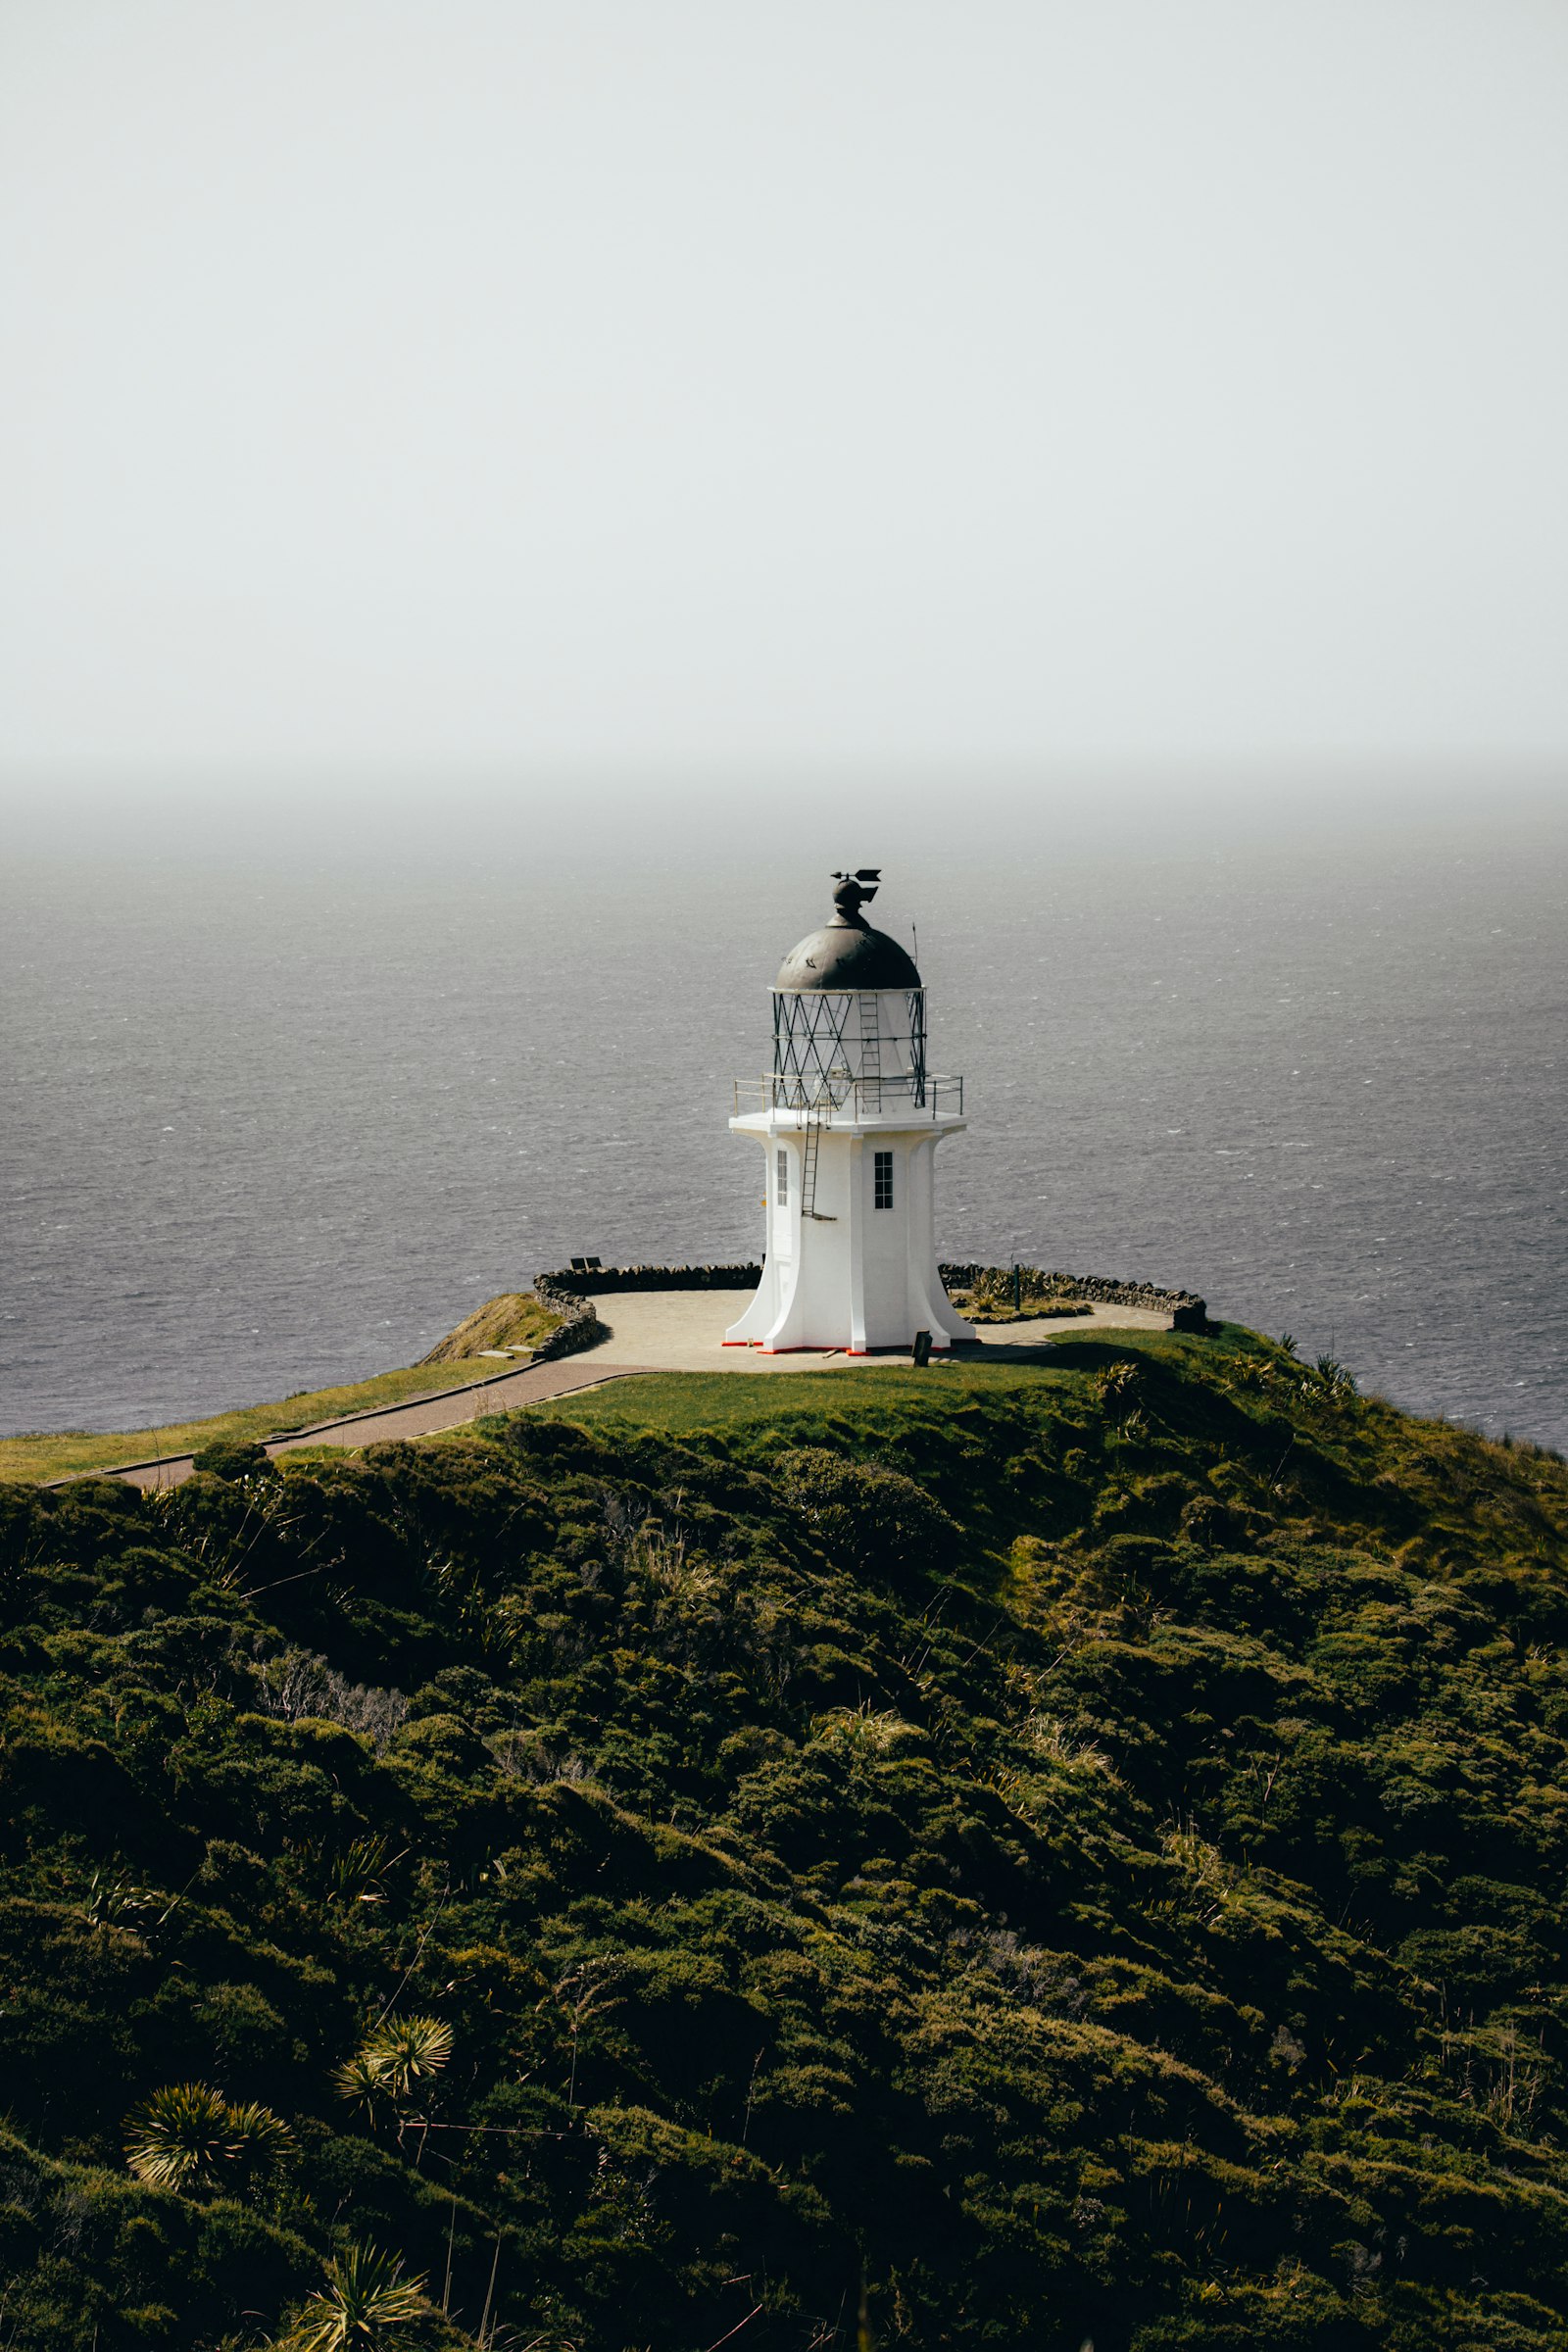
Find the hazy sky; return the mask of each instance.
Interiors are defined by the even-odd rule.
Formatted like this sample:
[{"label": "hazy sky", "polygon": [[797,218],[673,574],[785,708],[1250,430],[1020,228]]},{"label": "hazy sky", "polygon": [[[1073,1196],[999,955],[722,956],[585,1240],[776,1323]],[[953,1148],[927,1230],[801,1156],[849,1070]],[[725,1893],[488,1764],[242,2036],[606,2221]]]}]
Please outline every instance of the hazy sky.
[{"label": "hazy sky", "polygon": [[1,771],[19,788],[44,777],[608,769],[1005,767],[1044,761],[1557,761],[1568,751],[1568,7],[1544,0],[10,0],[0,20]]}]

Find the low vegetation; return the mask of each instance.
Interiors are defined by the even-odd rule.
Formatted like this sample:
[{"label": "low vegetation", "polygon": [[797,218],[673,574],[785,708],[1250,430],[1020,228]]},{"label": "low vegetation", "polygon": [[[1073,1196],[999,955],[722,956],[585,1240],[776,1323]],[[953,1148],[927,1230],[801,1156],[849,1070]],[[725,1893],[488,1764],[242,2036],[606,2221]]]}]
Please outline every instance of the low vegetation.
[{"label": "low vegetation", "polygon": [[505,1294],[492,1298],[464,1320],[419,1362],[425,1366],[468,1361],[488,1350],[523,1351],[534,1348],[560,1322],[560,1316],[542,1305],[531,1294]]},{"label": "low vegetation", "polygon": [[1022,1320],[1090,1316],[1092,1304],[1079,1297],[1069,1277],[1022,1265],[1014,1269],[989,1268],[967,1289],[955,1289],[952,1301],[968,1321],[977,1326]]},{"label": "low vegetation", "polygon": [[1568,1475],[1557,1458],[1400,1417],[1343,1374],[1228,1327],[1212,1338],[1071,1336],[1047,1366],[632,1381],[431,1443],[276,1466],[238,1451],[157,1496],[104,1481],[0,1493],[0,1985],[6,2035],[0,2156],[1,2341],[18,2352],[502,2345],[551,2352],[1565,2352],[1568,2311]]},{"label": "low vegetation", "polygon": [[[505,1369],[501,1363],[475,1358],[484,1348],[533,1348],[560,1320],[526,1295],[510,1295],[478,1310],[416,1365],[319,1390],[299,1393],[284,1400],[237,1408],[195,1421],[114,1433],[68,1432],[0,1438],[0,1480],[44,1481],[170,1454],[188,1453],[220,1441],[249,1443],[309,1428],[336,1417],[400,1403]],[[464,1338],[493,1327],[500,1336]]]}]

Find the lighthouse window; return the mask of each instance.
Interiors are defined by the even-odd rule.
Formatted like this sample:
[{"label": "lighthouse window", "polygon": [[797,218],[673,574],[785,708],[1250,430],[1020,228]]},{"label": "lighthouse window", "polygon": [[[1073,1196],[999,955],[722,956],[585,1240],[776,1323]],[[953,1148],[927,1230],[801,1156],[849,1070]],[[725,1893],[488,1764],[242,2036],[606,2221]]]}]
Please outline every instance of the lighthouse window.
[{"label": "lighthouse window", "polygon": [[894,1155],[892,1151],[874,1152],[874,1208],[879,1209],[891,1209],[894,1204]]},{"label": "lighthouse window", "polygon": [[788,1155],[786,1150],[780,1149],[776,1155],[776,1206],[782,1209],[788,1206]]}]

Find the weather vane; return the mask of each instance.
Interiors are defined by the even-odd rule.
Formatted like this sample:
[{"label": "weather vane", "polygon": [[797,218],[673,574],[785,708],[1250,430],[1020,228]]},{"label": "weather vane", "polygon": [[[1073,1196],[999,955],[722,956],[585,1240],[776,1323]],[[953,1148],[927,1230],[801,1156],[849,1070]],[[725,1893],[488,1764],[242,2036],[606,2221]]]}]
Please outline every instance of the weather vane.
[{"label": "weather vane", "polygon": [[875,897],[880,878],[880,869],[861,868],[854,871],[835,871],[833,878],[837,886],[833,893],[834,904],[839,912],[852,922],[858,920],[860,906]]}]

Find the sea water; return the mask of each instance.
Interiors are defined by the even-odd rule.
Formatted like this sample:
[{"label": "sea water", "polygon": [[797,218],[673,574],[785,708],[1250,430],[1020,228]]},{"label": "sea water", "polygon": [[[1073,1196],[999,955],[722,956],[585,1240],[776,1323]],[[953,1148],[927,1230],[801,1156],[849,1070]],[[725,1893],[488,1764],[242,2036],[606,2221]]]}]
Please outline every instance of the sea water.
[{"label": "sea water", "polygon": [[[761,1244],[760,1155],[726,1130],[733,1079],[768,1065],[768,984],[782,953],[825,916],[836,835],[805,841],[783,799],[772,856],[692,838],[646,854],[602,826],[581,857],[532,855],[525,828],[444,857],[378,837],[318,858],[188,842],[33,848],[12,864],[0,895],[6,1049],[0,1427],[146,1428],[411,1362],[477,1302],[585,1251],[618,1262],[747,1258]],[[1024,821],[984,842],[951,819],[898,856],[896,840],[849,845],[887,861],[876,916],[917,951],[930,993],[933,1067],[964,1074],[969,1130],[940,1154],[938,1239],[944,1254],[1192,1287],[1226,1315],[1334,1357],[1402,1405],[1568,1444],[1562,1081],[1564,825],[1494,825],[1482,799],[1445,825],[1230,838],[1055,842]]]}]

